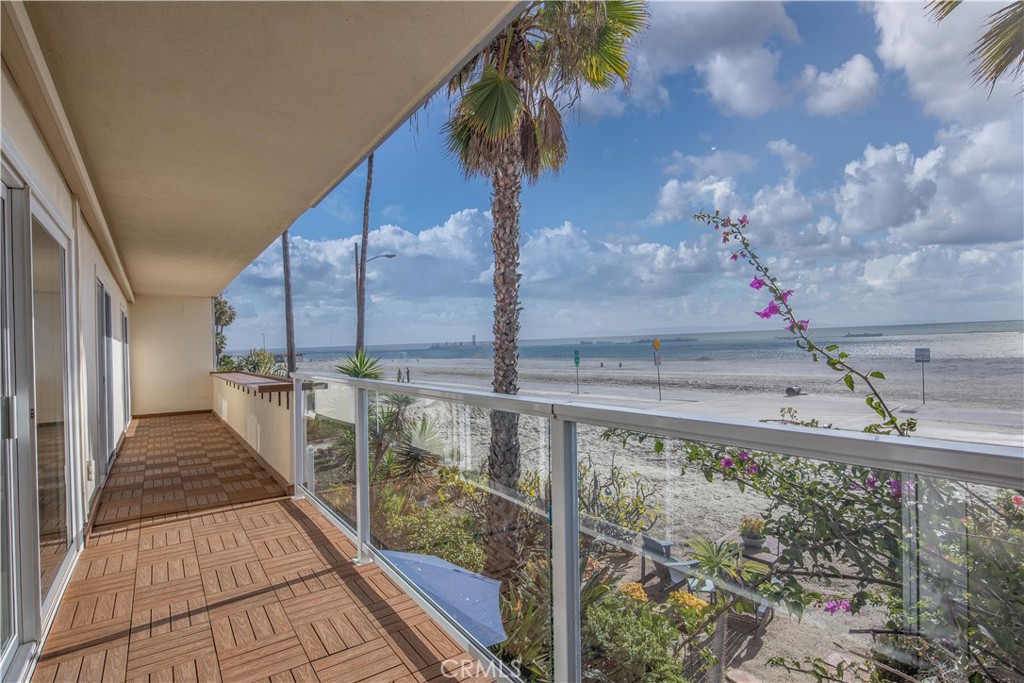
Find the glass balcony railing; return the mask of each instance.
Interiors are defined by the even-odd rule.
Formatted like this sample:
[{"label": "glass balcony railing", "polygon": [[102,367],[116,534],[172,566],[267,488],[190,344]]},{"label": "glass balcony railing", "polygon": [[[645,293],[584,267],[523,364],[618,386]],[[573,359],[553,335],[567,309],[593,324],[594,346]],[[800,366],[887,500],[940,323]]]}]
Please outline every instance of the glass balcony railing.
[{"label": "glass balcony railing", "polygon": [[737,669],[763,682],[807,674],[810,680],[1024,681],[1024,452],[1019,449],[681,416],[301,373],[296,376],[296,476],[300,491],[334,516],[360,548],[358,561],[375,561],[481,660],[482,673],[515,681],[724,682]]}]

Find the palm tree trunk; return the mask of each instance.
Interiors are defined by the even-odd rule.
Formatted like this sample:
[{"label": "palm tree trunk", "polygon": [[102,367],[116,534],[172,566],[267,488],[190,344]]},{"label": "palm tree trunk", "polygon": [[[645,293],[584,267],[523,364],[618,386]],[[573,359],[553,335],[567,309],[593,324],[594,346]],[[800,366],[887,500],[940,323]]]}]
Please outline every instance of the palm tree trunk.
[{"label": "palm tree trunk", "polygon": [[[509,148],[492,175],[493,200],[492,205],[493,222],[492,243],[495,257],[493,282],[495,298],[493,327],[494,371],[492,386],[495,393],[518,394],[518,341],[520,304],[519,299],[519,219],[521,180],[519,138],[513,136],[506,144]],[[518,414],[500,411],[491,411],[491,445],[488,465],[490,484],[493,490],[513,495],[517,492],[520,473],[520,448],[518,436]],[[499,579],[508,578],[517,563],[515,537],[519,506],[504,497],[491,495],[486,517],[487,535],[485,572]]]},{"label": "palm tree trunk", "polygon": [[294,325],[290,257],[289,233],[286,229],[281,238],[281,243],[284,278],[285,309],[286,329],[287,368],[290,374],[296,370],[296,359]]},{"label": "palm tree trunk", "polygon": [[364,199],[361,248],[357,253],[356,271],[357,315],[356,348],[357,355],[364,347],[365,317],[365,284],[368,241],[370,201],[373,177],[374,155],[372,152],[367,159],[367,175]]}]

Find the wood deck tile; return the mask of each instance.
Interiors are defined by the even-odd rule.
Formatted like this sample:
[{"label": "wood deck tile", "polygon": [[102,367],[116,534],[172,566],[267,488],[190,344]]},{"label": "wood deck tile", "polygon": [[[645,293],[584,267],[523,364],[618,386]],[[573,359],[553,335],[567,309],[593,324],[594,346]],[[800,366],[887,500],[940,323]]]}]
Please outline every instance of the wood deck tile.
[{"label": "wood deck tile", "polygon": [[263,680],[275,683],[426,681],[443,675],[439,662],[448,655],[474,663],[427,615],[374,565],[352,566],[355,547],[308,501],[286,498],[282,489],[211,414],[138,419],[132,423],[100,497],[94,525],[59,607],[32,679],[44,683],[59,681],[236,682]]}]

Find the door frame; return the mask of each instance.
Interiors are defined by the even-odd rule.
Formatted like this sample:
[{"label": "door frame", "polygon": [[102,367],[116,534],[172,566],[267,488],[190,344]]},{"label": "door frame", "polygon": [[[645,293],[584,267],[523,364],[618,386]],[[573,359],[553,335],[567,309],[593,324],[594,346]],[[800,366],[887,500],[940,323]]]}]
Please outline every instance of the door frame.
[{"label": "door frame", "polygon": [[[57,208],[59,204],[49,195],[43,182],[7,130],[3,130],[0,152],[0,170],[4,183],[18,191],[12,193],[12,207],[18,214],[12,222],[11,295],[13,314],[11,318],[12,370],[15,374],[16,448],[15,478],[18,519],[15,551],[18,558],[15,570],[17,628],[21,642],[12,658],[4,663],[8,668],[0,674],[19,680],[25,677],[38,654],[84,544],[84,467],[81,457],[84,425],[81,419],[80,362],[77,343],[79,327],[78,248],[75,231]],[[31,235],[34,220],[64,249],[64,280],[65,426],[68,527],[68,551],[46,596],[40,595],[40,553],[35,434],[31,416],[35,388],[32,322],[32,266]],[[72,215],[78,214],[78,202],[72,201]]]}]

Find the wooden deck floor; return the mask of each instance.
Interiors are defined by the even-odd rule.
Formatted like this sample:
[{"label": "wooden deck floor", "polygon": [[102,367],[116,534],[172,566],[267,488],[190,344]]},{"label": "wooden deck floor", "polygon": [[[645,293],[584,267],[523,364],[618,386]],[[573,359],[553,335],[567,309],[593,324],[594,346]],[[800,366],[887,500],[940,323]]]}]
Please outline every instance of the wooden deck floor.
[{"label": "wooden deck floor", "polygon": [[211,414],[136,419],[102,493],[96,524],[63,598],[33,677],[33,681],[219,681],[328,682],[493,680],[375,565],[352,566],[353,544],[307,502],[286,497],[280,487]]}]

